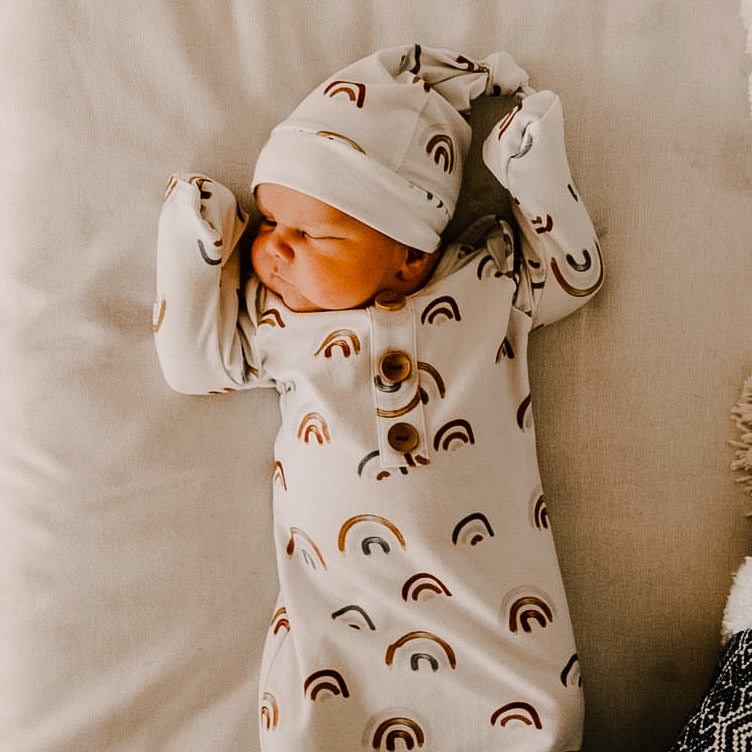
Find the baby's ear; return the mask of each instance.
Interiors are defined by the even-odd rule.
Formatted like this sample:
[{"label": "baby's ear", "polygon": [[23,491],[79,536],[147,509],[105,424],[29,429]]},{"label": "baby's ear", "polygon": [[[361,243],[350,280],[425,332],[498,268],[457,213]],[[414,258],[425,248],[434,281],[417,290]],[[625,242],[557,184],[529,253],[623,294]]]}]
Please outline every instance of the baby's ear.
[{"label": "baby's ear", "polygon": [[431,272],[437,260],[437,254],[427,253],[414,248],[408,247],[402,269],[403,278],[407,281],[423,278]]}]

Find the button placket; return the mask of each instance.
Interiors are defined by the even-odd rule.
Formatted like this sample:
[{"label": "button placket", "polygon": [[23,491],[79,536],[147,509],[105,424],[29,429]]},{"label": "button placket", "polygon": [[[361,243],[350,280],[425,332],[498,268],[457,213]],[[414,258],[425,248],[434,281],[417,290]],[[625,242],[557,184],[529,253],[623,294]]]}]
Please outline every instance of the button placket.
[{"label": "button placket", "polygon": [[372,387],[376,412],[375,418],[379,442],[380,462],[383,467],[390,468],[412,464],[412,455],[417,454],[427,458],[428,454],[423,406],[420,396],[415,324],[415,317],[410,300],[388,293],[382,305],[378,299],[370,309],[372,336]]}]

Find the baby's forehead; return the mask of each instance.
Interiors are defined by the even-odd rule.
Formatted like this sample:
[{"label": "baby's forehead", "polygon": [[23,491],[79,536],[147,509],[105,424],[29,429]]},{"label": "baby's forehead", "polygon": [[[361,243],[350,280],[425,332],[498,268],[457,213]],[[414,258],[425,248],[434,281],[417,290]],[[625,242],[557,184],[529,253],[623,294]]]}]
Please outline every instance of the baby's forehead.
[{"label": "baby's forehead", "polygon": [[257,186],[255,193],[257,206],[263,214],[273,217],[278,222],[291,226],[295,225],[346,226],[357,226],[362,224],[359,220],[327,203],[305,193],[280,185],[272,183],[262,183]]}]

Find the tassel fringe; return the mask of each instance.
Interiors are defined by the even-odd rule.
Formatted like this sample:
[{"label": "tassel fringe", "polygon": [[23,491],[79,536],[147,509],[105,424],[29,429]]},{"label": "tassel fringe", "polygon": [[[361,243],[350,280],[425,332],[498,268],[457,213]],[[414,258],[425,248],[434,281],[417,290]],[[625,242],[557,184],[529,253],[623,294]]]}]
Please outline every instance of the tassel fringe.
[{"label": "tassel fringe", "polygon": [[743,487],[746,492],[752,495],[752,375],[744,384],[740,401],[731,411],[732,416],[735,420],[740,433],[739,440],[730,442],[736,450],[734,460],[731,464],[731,469],[741,475],[736,479]]}]

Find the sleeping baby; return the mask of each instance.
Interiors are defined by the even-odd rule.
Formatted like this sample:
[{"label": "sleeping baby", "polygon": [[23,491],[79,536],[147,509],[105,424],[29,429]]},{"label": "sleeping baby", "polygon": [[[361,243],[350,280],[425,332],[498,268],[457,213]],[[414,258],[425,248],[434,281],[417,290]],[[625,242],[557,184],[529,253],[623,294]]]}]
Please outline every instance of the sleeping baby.
[{"label": "sleeping baby", "polygon": [[[432,752],[579,750],[584,705],[579,664],[537,464],[527,367],[528,334],[578,308],[598,290],[603,277],[598,240],[570,175],[564,147],[562,109],[555,93],[528,89],[526,74],[503,52],[477,62],[459,54],[413,46],[382,50],[340,71],[316,88],[271,134],[258,159],[252,184],[262,220],[252,244],[250,274],[238,248],[248,218],[228,189],[200,174],[172,178],[160,218],[155,336],[159,358],[168,383],[179,392],[203,394],[266,386],[278,391],[282,420],[273,451],[274,532],[280,593],[269,627],[260,674],[259,705],[261,748],[267,752],[341,752],[426,749]],[[472,132],[465,116],[472,99],[484,94],[516,94],[516,107],[491,130],[483,147],[484,162],[511,195],[517,228],[495,217],[478,219],[457,242],[441,245],[441,235],[454,210]]]}]

